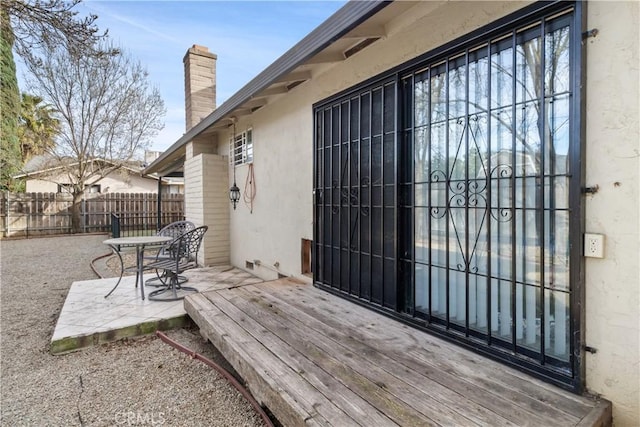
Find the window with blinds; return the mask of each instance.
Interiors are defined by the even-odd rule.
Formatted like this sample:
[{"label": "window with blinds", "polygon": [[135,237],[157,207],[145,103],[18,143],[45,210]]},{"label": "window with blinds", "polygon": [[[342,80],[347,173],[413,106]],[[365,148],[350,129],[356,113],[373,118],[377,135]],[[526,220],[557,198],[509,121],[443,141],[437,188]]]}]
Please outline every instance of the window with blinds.
[{"label": "window with blinds", "polygon": [[230,164],[234,166],[253,162],[253,150],[252,129],[250,128],[245,131],[232,136],[230,139],[229,148],[230,152],[229,153]]}]

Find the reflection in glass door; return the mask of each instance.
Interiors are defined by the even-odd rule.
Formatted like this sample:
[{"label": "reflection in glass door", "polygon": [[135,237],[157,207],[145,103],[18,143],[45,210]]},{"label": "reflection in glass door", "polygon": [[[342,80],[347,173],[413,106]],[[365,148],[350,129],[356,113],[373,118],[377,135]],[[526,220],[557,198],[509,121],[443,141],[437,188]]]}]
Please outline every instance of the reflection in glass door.
[{"label": "reflection in glass door", "polygon": [[404,105],[412,107],[413,117],[405,118],[405,132],[413,142],[413,206],[414,314],[447,328],[553,365],[568,367],[571,353],[570,327],[569,196],[571,144],[571,18],[566,15],[535,23],[458,52],[403,78]]}]

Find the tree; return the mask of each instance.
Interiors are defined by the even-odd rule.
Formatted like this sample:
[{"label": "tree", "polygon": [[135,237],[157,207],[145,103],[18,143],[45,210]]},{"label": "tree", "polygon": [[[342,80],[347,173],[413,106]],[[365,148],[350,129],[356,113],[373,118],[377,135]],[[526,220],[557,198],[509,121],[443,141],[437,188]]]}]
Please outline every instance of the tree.
[{"label": "tree", "polygon": [[18,123],[20,112],[20,95],[17,82],[13,50],[26,62],[38,61],[41,53],[48,51],[48,46],[65,46],[73,52],[89,55],[102,53],[94,49],[95,42],[107,34],[101,33],[95,25],[96,15],[80,18],[74,8],[82,0],[0,0],[0,71],[2,95],[0,109],[1,121],[0,144],[0,190],[15,189],[12,177],[21,167],[20,143],[18,139]]},{"label": "tree", "polygon": [[20,146],[22,164],[26,162],[32,157],[36,155],[42,154],[54,148],[55,144],[55,137],[58,133],[60,124],[58,119],[55,117],[56,111],[49,105],[43,103],[42,97],[22,93],[21,111],[18,126],[18,135]]},{"label": "tree", "polygon": [[0,84],[1,88],[0,111],[1,118],[0,129],[0,190],[12,190],[12,176],[18,171],[20,164],[20,151],[17,133],[17,120],[20,109],[20,100],[16,74],[16,68],[12,52],[13,38],[5,10],[3,7],[0,11]]},{"label": "tree", "polygon": [[11,33],[11,39],[18,55],[26,59],[43,51],[46,53],[49,47],[64,45],[72,52],[88,54],[95,50],[95,43],[107,33],[100,33],[95,23],[98,16],[78,17],[78,12],[73,10],[82,0],[0,0],[0,8],[3,20]]},{"label": "tree", "polygon": [[79,203],[89,182],[93,183],[120,168],[133,158],[136,152],[148,147],[152,139],[163,126],[162,118],[166,110],[158,90],[148,84],[148,72],[138,62],[133,60],[125,53],[113,53],[120,50],[103,41],[96,46],[101,52],[111,52],[102,55],[88,56],[77,54],[62,47],[52,47],[48,56],[41,59],[38,63],[27,63],[31,76],[29,82],[34,92],[41,94],[45,102],[53,108],[60,125],[55,147],[47,151],[57,166],[61,166],[71,185],[70,189],[73,197],[72,228],[78,232],[80,227]]}]

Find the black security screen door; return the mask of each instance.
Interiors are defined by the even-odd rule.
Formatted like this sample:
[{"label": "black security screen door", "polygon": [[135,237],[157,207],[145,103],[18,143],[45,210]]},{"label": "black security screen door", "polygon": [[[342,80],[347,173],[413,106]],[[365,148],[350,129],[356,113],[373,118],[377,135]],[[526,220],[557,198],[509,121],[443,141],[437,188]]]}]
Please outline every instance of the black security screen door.
[{"label": "black security screen door", "polygon": [[316,236],[315,240],[316,280],[322,284],[374,304],[396,309],[396,171],[396,108],[397,102],[395,81],[384,81],[316,109],[315,117],[316,127],[316,206]]},{"label": "black security screen door", "polygon": [[580,388],[580,325],[579,318],[581,193],[580,97],[578,64],[580,39],[575,10],[558,5],[514,19],[494,29],[478,33],[467,41],[391,72],[385,77],[315,106],[315,284],[377,308],[575,389]]}]

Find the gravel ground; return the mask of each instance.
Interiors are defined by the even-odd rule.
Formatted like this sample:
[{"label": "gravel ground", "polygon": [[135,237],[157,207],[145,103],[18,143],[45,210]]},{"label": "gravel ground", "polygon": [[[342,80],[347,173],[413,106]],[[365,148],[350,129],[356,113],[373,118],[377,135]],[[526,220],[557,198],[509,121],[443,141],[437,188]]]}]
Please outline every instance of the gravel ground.
[{"label": "gravel ground", "polygon": [[[90,268],[90,260],[107,252],[103,243],[105,235],[85,235],[0,241],[0,426],[107,426],[122,425],[209,426],[258,426],[262,422],[241,395],[212,369],[165,344],[154,336],[126,340],[83,350],[60,356],[50,355],[48,348],[58,316],[72,281],[97,278]],[[166,333],[170,338],[211,359],[224,363],[217,351],[203,339],[195,329],[181,329]]]}]

